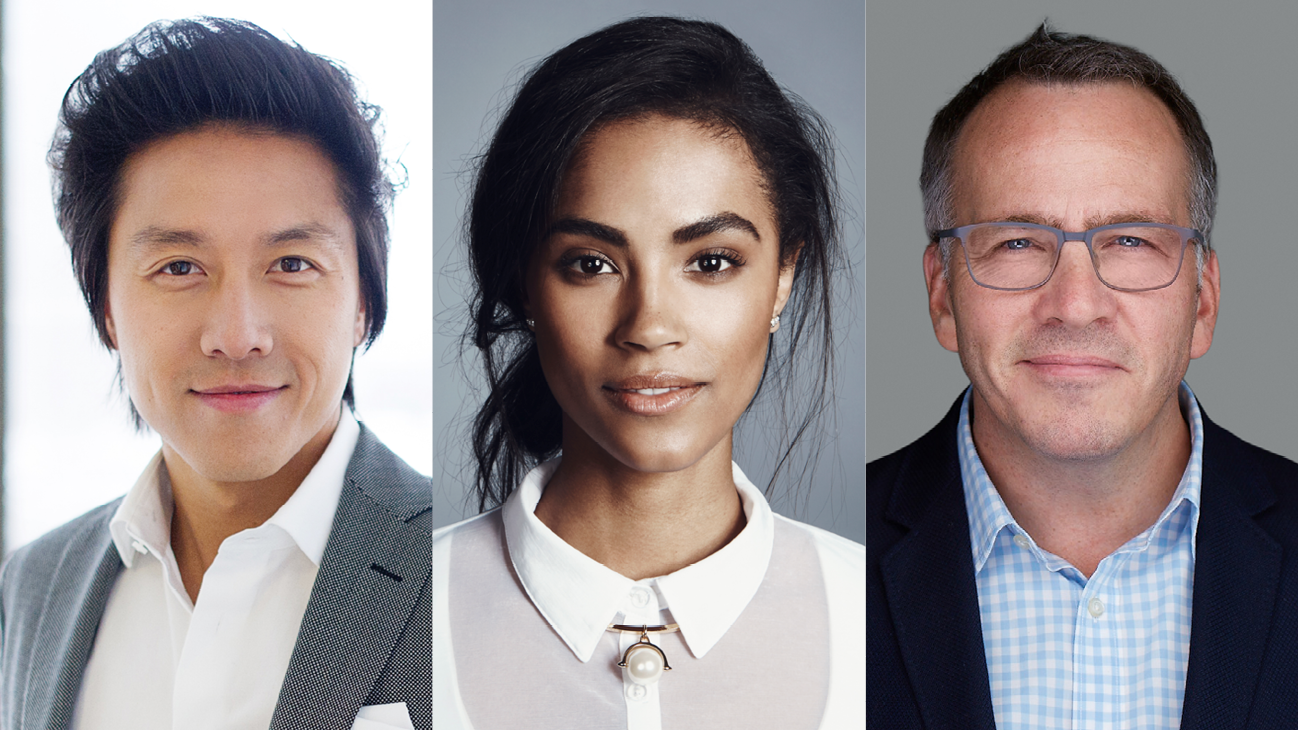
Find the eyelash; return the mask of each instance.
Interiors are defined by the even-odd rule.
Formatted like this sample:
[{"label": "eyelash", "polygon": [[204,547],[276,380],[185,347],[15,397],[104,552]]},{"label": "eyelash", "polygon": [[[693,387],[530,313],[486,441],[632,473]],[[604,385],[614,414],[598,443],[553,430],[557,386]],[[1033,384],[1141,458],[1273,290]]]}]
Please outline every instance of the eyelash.
[{"label": "eyelash", "polygon": [[[731,250],[725,249],[703,251],[691,260],[686,270],[692,273],[699,273],[709,277],[723,276],[732,270],[746,264],[746,260]],[[618,271],[616,267],[607,257],[593,253],[583,253],[564,257],[559,263],[561,269],[586,277],[594,277]],[[700,262],[709,259],[717,259],[724,263],[723,267],[716,271],[703,271]],[[610,271],[588,272],[582,269],[587,264],[596,263],[608,267]]]},{"label": "eyelash", "polygon": [[[272,265],[271,272],[291,274],[305,272],[316,268],[314,264],[304,258],[295,256],[288,256],[276,260]],[[182,277],[190,275],[200,268],[193,261],[183,260],[174,260],[166,263],[159,269],[159,273],[165,276],[176,277]],[[298,262],[300,267],[292,271],[287,271],[282,268],[286,262]],[[172,267],[187,267],[186,271],[182,272],[174,271]]]}]

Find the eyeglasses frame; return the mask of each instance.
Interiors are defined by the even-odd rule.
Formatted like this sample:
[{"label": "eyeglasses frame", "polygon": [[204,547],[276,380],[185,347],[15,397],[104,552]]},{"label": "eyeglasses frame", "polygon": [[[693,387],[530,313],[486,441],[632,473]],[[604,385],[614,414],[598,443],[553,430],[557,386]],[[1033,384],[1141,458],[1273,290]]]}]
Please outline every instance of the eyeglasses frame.
[{"label": "eyeglasses frame", "polygon": [[[1200,230],[1165,223],[1147,222],[1130,222],[1105,225],[1078,232],[1071,232],[1043,224],[1009,221],[989,221],[936,231],[934,235],[937,244],[946,239],[954,239],[959,242],[965,258],[967,271],[976,285],[993,290],[1014,292],[1029,291],[1044,286],[1052,277],[1061,257],[1064,244],[1070,241],[1082,241],[1085,245],[1096,276],[1106,287],[1118,291],[1135,293],[1153,291],[1171,286],[1177,279],[1184,262],[1186,247],[1191,239],[1201,246],[1206,237]],[[972,230],[988,226],[1009,226],[1055,232],[1058,243],[1055,257],[1050,270],[1042,281],[1034,285],[1025,287],[995,287],[979,281],[972,270],[968,252],[964,244],[964,237]],[[1170,281],[1160,286],[1139,288],[1129,288],[1116,286],[1105,280],[1101,274],[1093,247],[1093,239],[1096,234],[1104,231],[1134,226],[1151,227],[1175,231],[1181,235],[1181,249],[1176,270]]]}]

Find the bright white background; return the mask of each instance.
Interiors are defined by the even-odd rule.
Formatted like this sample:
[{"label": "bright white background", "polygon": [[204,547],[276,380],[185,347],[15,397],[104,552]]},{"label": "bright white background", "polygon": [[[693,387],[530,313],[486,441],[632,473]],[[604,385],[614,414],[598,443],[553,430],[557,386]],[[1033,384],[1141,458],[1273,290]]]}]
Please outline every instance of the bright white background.
[{"label": "bright white background", "polygon": [[308,50],[341,61],[359,82],[363,96],[384,109],[385,157],[405,166],[409,186],[398,195],[391,219],[392,241],[389,275],[389,311],[385,331],[371,350],[358,356],[354,372],[358,415],[384,442],[421,473],[432,471],[432,378],[431,87],[432,3],[424,0],[377,3],[362,11],[360,3],[280,0],[148,0],[29,2],[4,2],[4,293],[6,340],[4,451],[4,547],[10,551],[89,509],[124,494],[160,443],[155,433],[135,434],[114,381],[115,360],[98,342],[70,268],[68,254],[55,223],[45,159],[63,92],[98,51],[116,45],[154,19],[215,15],[251,20],[279,37],[293,39]]}]

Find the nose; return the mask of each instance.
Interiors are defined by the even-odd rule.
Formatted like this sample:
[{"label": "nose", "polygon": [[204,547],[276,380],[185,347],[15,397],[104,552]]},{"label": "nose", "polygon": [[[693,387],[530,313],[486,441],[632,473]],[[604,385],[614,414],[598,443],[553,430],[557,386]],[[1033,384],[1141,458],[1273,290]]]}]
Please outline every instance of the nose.
[{"label": "nose", "polygon": [[672,291],[671,283],[665,280],[669,277],[648,272],[639,274],[633,273],[619,298],[619,325],[614,335],[618,346],[630,350],[651,351],[663,347],[684,345],[688,338],[679,307],[683,304],[683,298]]},{"label": "nose", "polygon": [[1093,322],[1110,318],[1115,314],[1117,300],[1114,292],[1099,279],[1088,249],[1082,241],[1065,242],[1059,254],[1059,260],[1048,282],[1039,289],[1040,295],[1037,301],[1038,316],[1040,321],[1056,321],[1079,328],[1088,326]]},{"label": "nose", "polygon": [[271,333],[263,307],[251,283],[226,280],[218,285],[213,292],[201,340],[201,346],[204,354],[210,357],[223,357],[238,361],[251,357],[264,357],[270,353],[273,345]]}]

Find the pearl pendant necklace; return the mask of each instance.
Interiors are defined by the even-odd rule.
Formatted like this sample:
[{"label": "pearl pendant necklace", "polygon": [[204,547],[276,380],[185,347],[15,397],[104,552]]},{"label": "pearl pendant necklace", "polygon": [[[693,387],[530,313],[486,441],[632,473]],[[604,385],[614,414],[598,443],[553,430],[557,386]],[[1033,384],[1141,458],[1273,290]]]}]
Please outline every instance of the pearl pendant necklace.
[{"label": "pearl pendant necklace", "polygon": [[649,640],[648,632],[673,632],[679,629],[678,623],[656,626],[637,626],[610,624],[608,630],[613,631],[639,633],[641,638],[627,649],[617,666],[625,668],[631,681],[637,685],[650,686],[656,683],[665,671],[672,669],[668,663],[664,651]]}]

